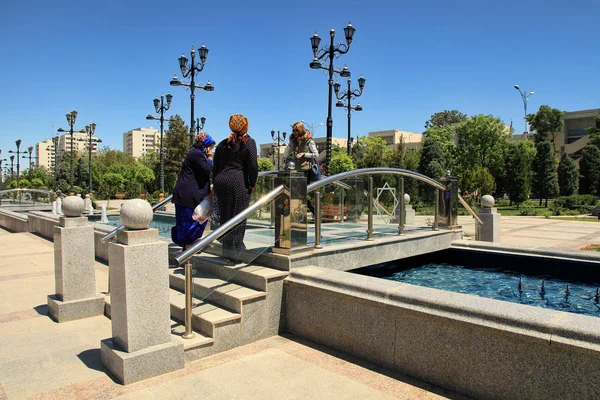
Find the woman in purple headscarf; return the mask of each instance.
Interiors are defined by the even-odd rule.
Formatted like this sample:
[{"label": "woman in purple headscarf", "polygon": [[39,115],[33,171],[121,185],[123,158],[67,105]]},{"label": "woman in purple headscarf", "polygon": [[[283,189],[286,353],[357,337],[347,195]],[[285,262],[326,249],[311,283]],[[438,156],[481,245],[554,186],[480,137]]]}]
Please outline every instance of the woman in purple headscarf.
[{"label": "woman in purple headscarf", "polygon": [[176,224],[171,231],[172,241],[187,250],[195,241],[202,237],[207,221],[201,224],[192,218],[195,207],[210,193],[210,175],[213,169],[212,151],[215,145],[215,140],[204,132],[200,132],[194,145],[187,154],[178,177],[173,193],[172,201],[175,205],[176,217]]}]

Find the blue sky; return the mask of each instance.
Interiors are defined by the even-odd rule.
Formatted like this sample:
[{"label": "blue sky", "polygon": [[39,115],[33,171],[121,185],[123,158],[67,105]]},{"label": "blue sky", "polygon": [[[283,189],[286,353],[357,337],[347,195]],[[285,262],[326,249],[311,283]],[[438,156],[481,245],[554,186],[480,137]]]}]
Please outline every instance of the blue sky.
[{"label": "blue sky", "polygon": [[[353,74],[353,87],[361,73],[368,80],[360,102],[365,110],[352,116],[353,137],[373,130],[394,129],[422,132],[424,123],[433,112],[455,108],[467,114],[494,114],[522,131],[523,105],[513,85],[517,83],[526,91],[536,90],[529,102],[530,113],[544,103],[567,111],[600,107],[600,87],[597,19],[600,12],[598,0],[516,0],[496,1],[480,0],[364,1],[328,2],[302,1],[290,5],[284,1],[171,2],[114,0],[90,2],[33,0],[25,2],[7,1],[0,15],[0,111],[1,115],[0,140],[1,158],[6,158],[16,139],[21,138],[25,147],[51,137],[58,127],[66,128],[65,113],[74,108],[79,112],[76,129],[94,120],[104,145],[122,150],[122,132],[141,126],[159,126],[144,117],[153,110],[152,99],[170,90],[174,97],[170,113],[178,113],[189,123],[190,94],[181,87],[169,87],[169,80],[179,71],[177,57],[204,42],[209,49],[208,59],[199,81],[210,79],[216,91],[196,94],[196,116],[207,116],[206,131],[218,140],[228,135],[228,118],[231,113],[243,113],[250,119],[250,133],[260,143],[270,141],[270,129],[288,130],[291,123],[302,119],[317,124],[325,121],[327,114],[327,75],[309,68],[312,55],[309,39],[316,30],[326,43],[329,29],[336,28],[336,39],[343,40],[343,29],[350,20],[357,30],[349,53],[337,60],[336,66],[347,64]],[[346,137],[347,127],[345,110],[334,108],[334,137]],[[325,126],[317,129],[316,136],[325,136]]]}]

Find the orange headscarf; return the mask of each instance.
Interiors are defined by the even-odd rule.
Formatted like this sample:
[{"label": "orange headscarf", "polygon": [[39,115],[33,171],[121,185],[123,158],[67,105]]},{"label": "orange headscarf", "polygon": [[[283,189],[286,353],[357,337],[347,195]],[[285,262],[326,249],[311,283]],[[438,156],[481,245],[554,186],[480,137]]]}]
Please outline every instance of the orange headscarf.
[{"label": "orange headscarf", "polygon": [[230,148],[234,144],[239,140],[245,143],[250,139],[249,135],[247,133],[249,125],[248,120],[244,115],[240,114],[232,114],[229,121],[229,126],[232,132],[228,138],[228,144]]}]

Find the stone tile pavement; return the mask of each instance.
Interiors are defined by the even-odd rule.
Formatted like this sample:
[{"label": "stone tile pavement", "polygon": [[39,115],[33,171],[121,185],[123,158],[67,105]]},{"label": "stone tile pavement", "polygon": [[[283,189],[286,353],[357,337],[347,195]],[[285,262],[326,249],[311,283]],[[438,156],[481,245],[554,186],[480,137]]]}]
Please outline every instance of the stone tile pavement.
[{"label": "stone tile pavement", "polygon": [[[127,386],[119,385],[105,372],[100,363],[100,340],[111,336],[110,320],[102,316],[59,324],[47,317],[46,296],[54,292],[53,257],[53,243],[28,233],[10,233],[0,229],[0,400],[12,399],[188,399],[354,399],[457,398],[456,394],[443,390],[371,364],[341,354],[291,336],[277,336],[210,357],[186,364],[185,369]],[[108,268],[100,263],[96,263],[97,291],[102,292],[106,290]]]}]

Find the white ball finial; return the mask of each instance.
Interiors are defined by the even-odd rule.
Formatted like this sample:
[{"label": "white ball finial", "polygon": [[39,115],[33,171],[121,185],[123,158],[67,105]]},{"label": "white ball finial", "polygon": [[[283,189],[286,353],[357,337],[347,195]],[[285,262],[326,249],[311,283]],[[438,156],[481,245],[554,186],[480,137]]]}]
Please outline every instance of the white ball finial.
[{"label": "white ball finial", "polygon": [[489,195],[484,195],[481,199],[481,206],[485,208],[491,208],[494,206],[495,202],[495,200],[493,196]]},{"label": "white ball finial", "polygon": [[120,212],[121,223],[129,230],[140,230],[148,228],[153,218],[153,211],[151,205],[146,200],[138,199],[133,199],[123,203]]},{"label": "white ball finial", "polygon": [[411,201],[410,195],[407,193],[405,193],[404,196],[404,204],[406,205],[410,204],[410,199]]},{"label": "white ball finial", "polygon": [[85,206],[84,200],[80,197],[74,196],[68,196],[62,200],[62,210],[63,214],[67,217],[81,217],[84,210]]},{"label": "white ball finial", "polygon": [[290,170],[295,170],[295,163],[292,161],[291,161],[286,164],[286,169],[292,171]]}]

